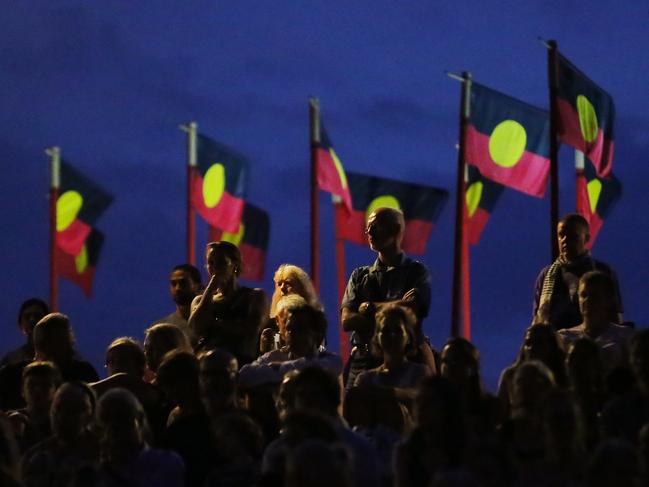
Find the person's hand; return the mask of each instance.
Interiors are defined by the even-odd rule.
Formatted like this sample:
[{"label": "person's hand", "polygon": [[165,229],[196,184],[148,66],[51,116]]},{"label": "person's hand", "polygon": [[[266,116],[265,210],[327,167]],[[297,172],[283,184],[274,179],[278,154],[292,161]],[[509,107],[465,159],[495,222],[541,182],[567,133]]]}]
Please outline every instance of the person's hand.
[{"label": "person's hand", "polygon": [[413,288],[409,290],[403,295],[402,301],[414,301],[416,298],[417,294],[417,290],[415,288]]},{"label": "person's hand", "polygon": [[376,305],[372,302],[367,301],[362,303],[361,304],[358,309],[358,313],[365,316],[373,316],[376,310]]},{"label": "person's hand", "polygon": [[260,352],[265,353],[274,350],[274,330],[271,328],[265,328],[262,332],[260,338]]},{"label": "person's hand", "polygon": [[218,290],[220,283],[220,282],[216,274],[212,275],[207,286],[206,287],[204,292],[207,296],[211,296],[215,294]]}]

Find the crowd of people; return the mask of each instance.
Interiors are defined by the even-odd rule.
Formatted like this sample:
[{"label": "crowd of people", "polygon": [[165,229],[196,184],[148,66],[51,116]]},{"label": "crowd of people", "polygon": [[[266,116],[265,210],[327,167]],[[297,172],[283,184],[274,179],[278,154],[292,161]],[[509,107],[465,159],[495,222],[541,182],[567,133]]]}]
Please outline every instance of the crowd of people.
[{"label": "crowd of people", "polygon": [[438,351],[433,348],[421,328],[430,306],[431,282],[427,267],[403,254],[401,246],[405,220],[398,210],[380,207],[368,217],[366,231],[370,248],[378,255],[375,262],[352,271],[341,306],[341,324],[350,335],[351,354],[345,358],[326,349],[327,324],[320,301],[306,271],[285,263],[275,272],[273,297],[238,283],[243,264],[238,247],[225,241],[208,243],[205,260],[210,281],[203,287],[199,270],[185,263],[172,269],[169,288],[177,309],[145,329],[143,343],[132,337],[115,337],[104,353],[107,377],[102,380],[75,346],[73,325],[65,314],[49,312],[47,302],[29,298],[20,308],[17,322],[27,341],[0,361],[0,487],[123,486],[133,487],[220,486],[398,486],[649,486],[649,330],[637,330],[623,321],[621,292],[612,268],[590,256],[588,223],[578,215],[567,215],[558,225],[559,258],[540,273],[536,283],[532,318],[515,361],[502,372],[497,396],[482,389],[479,351],[468,339],[453,337]]}]

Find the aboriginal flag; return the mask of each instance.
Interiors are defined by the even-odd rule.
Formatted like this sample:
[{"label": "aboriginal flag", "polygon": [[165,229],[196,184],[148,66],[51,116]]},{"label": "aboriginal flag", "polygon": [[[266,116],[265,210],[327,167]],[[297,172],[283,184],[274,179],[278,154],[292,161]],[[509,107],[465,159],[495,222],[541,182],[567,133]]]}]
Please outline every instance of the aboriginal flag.
[{"label": "aboriginal flag", "polygon": [[209,228],[209,241],[216,241],[223,240],[233,243],[239,247],[243,261],[242,278],[254,281],[262,281],[264,277],[264,271],[270,231],[270,223],[268,213],[261,209],[246,202],[244,207],[242,220],[237,233],[230,233],[211,226]]},{"label": "aboriginal flag", "polygon": [[61,160],[60,173],[60,185],[56,207],[56,244],[61,250],[71,255],[78,255],[81,251],[86,240],[91,233],[93,225],[111,203],[114,198],[102,188],[75,169],[67,162]]},{"label": "aboriginal flag", "polygon": [[557,53],[558,61],[558,80],[556,106],[559,115],[558,132],[561,141],[584,153],[594,166],[599,177],[608,177],[611,171],[612,166],[614,143],[613,125],[615,114],[615,109],[612,97],[593,82],[566,59],[561,54]]},{"label": "aboriginal flag", "polygon": [[55,254],[57,274],[77,284],[89,298],[92,294],[92,286],[97,262],[104,238],[103,234],[96,229],[92,228],[90,234],[83,244],[81,250],[76,254],[69,254],[57,246]]},{"label": "aboriginal flag", "polygon": [[581,215],[589,222],[590,230],[590,240],[587,245],[591,248],[603,224],[603,222],[615,205],[621,196],[622,192],[622,187],[620,181],[611,173],[608,178],[599,178],[596,173],[594,168],[589,164],[585,164],[584,169],[577,169],[577,212]]},{"label": "aboriginal flag", "polygon": [[351,196],[347,178],[342,165],[334,149],[326,131],[321,121],[320,126],[320,142],[316,151],[317,177],[318,187],[322,190],[329,192],[340,197],[345,207],[348,211],[352,210]]},{"label": "aboriginal flag", "polygon": [[205,136],[197,134],[197,172],[193,175],[191,201],[195,209],[210,225],[227,232],[236,233],[239,228],[243,212],[248,170],[248,163],[246,159],[227,147]]},{"label": "aboriginal flag", "polygon": [[464,156],[467,163],[476,166],[484,177],[503,185],[508,186],[533,196],[542,197],[545,191],[550,168],[549,150],[549,118],[547,112],[474,82],[471,86],[470,105],[470,115],[465,134]]},{"label": "aboriginal flag", "polygon": [[465,194],[466,198],[468,239],[471,245],[477,245],[480,239],[483,230],[504,188],[503,186],[483,177],[480,172],[476,167],[468,165],[468,177]]},{"label": "aboriginal flag", "polygon": [[363,245],[367,245],[367,238],[365,234],[366,221],[371,212],[380,207],[398,208],[403,212],[405,220],[405,230],[402,243],[402,247],[406,252],[414,254],[424,254],[425,246],[434,224],[441,212],[448,197],[448,192],[443,189],[426,186],[377,177],[358,174],[349,172],[347,175],[353,206],[352,212],[348,216],[340,205],[336,205],[337,211],[341,211],[336,218],[336,235],[338,239],[346,240]]}]

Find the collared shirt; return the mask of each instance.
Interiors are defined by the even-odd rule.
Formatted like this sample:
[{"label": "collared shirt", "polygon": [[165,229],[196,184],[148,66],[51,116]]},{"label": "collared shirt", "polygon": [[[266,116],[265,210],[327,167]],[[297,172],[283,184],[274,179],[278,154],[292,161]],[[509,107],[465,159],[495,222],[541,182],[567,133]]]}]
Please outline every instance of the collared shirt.
[{"label": "collared shirt", "polygon": [[384,264],[377,258],[373,265],[356,268],[352,273],[346,288],[342,303],[342,308],[348,308],[356,313],[363,302],[380,302],[400,300],[407,291],[413,288],[417,290],[416,303],[417,318],[420,323],[427,316],[430,305],[431,295],[431,279],[428,270],[423,264],[408,257],[402,252],[399,264],[395,266],[388,266]]}]

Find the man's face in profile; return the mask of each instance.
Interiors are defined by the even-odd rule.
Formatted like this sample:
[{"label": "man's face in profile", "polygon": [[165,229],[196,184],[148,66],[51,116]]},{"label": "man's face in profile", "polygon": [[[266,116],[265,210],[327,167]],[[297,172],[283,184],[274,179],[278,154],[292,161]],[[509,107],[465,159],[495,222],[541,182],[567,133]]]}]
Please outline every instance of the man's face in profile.
[{"label": "man's face in profile", "polygon": [[170,277],[170,293],[175,303],[179,305],[189,305],[198,292],[198,284],[194,282],[186,271],[180,270],[174,270]]},{"label": "man's face in profile", "polygon": [[398,233],[398,224],[391,212],[380,209],[371,213],[367,221],[365,232],[368,238],[368,242],[371,249],[376,252],[380,252],[394,244],[396,238]]}]

